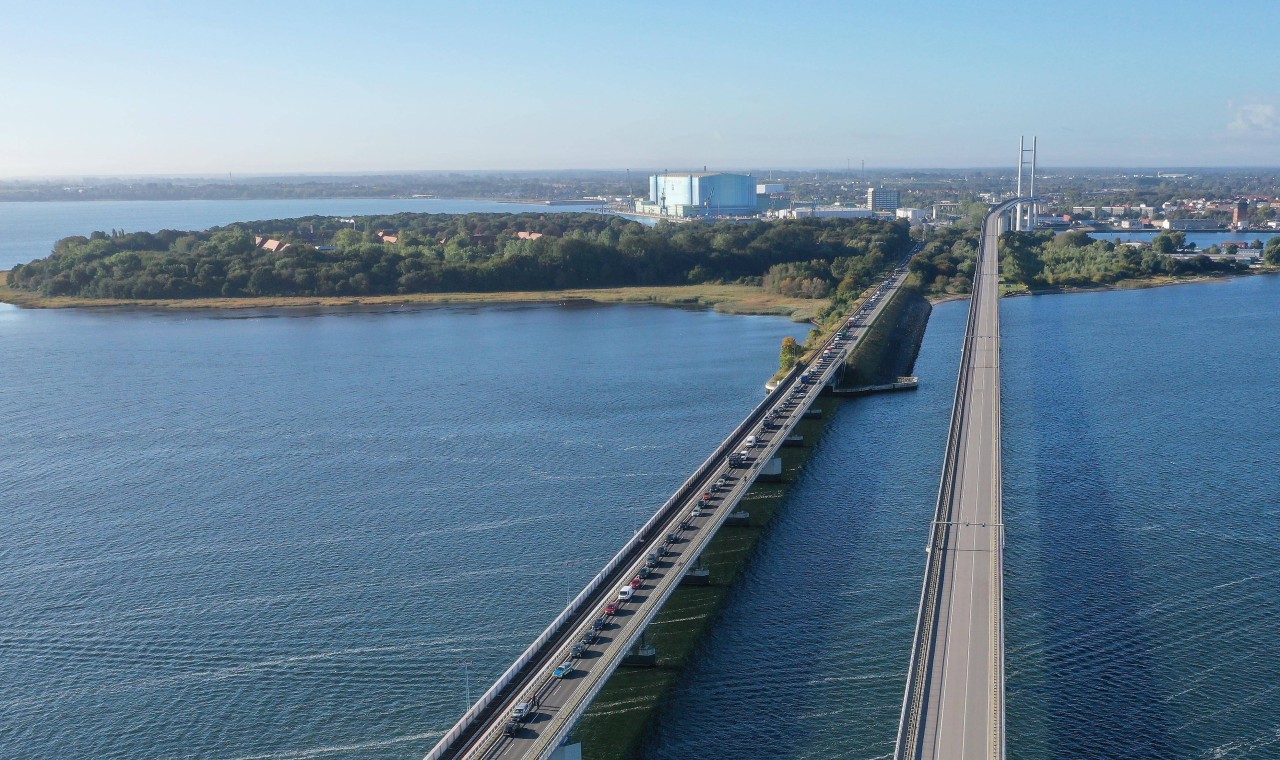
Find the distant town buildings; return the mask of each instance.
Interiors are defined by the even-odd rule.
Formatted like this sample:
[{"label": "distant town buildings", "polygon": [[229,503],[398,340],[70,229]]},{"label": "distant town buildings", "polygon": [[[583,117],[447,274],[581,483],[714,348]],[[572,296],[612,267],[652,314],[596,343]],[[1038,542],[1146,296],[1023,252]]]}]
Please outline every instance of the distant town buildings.
[{"label": "distant town buildings", "polygon": [[866,208],[875,211],[895,212],[900,206],[900,192],[894,189],[878,188],[868,188],[866,192]]},{"label": "distant town buildings", "polygon": [[757,208],[755,179],[747,175],[703,171],[699,172],[665,173],[651,176],[649,199],[636,202],[636,211],[647,214],[678,217],[755,215]]}]

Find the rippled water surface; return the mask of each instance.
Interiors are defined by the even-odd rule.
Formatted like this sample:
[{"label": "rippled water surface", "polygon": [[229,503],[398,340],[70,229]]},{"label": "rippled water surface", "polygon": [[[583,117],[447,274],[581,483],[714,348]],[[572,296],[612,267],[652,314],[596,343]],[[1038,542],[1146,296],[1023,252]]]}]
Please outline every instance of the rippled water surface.
[{"label": "rippled water surface", "polygon": [[637,306],[468,308],[326,315],[30,311],[0,305],[0,459],[4,524],[0,537],[0,758],[420,757],[463,710],[467,692],[477,696],[564,606],[567,586],[577,590],[760,399],[782,337],[806,332],[787,320]]},{"label": "rippled water surface", "polygon": [[[1008,749],[1010,758],[1280,758],[1280,540],[1280,396],[1275,389],[1280,370],[1280,278],[1261,277],[1152,290],[1011,299],[1003,302],[1005,520],[1008,532],[1006,571]],[[891,758],[924,562],[923,548],[934,501],[967,304],[936,307],[916,369],[923,383],[918,393],[860,399],[842,406],[793,490],[789,502],[683,685],[666,710],[648,753],[654,758],[720,757]]]},{"label": "rippled water surface", "polygon": [[[783,335],[804,332],[785,321],[641,307],[532,307],[269,315],[0,310],[0,471],[5,529],[0,536],[0,757],[416,758],[534,635],[597,568],[757,401]],[[1280,756],[1280,545],[1280,393],[1280,278],[1263,277],[1152,290],[1014,299],[1003,301],[1009,757],[1014,758],[1268,758]],[[669,702],[647,755],[656,758],[888,757],[892,749],[965,314],[963,302],[936,308],[917,367],[919,392],[861,399],[841,406],[685,682]]]}]

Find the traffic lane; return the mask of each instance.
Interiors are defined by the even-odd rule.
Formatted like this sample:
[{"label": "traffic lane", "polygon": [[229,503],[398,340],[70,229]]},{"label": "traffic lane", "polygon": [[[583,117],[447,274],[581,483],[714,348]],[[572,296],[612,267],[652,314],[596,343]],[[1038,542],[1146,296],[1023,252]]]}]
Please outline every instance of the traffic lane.
[{"label": "traffic lane", "polygon": [[[946,514],[950,524],[945,531],[942,586],[937,622],[945,635],[931,643],[935,651],[941,646],[941,656],[934,658],[928,688],[933,692],[927,702],[935,726],[922,737],[921,755],[928,757],[984,757],[992,739],[988,730],[969,731],[973,708],[979,708],[983,726],[990,726],[992,669],[989,654],[994,645],[989,617],[992,587],[989,565],[993,498],[994,440],[998,440],[992,420],[994,390],[998,391],[998,361],[991,361],[994,339],[978,337],[965,358],[967,379],[962,408],[953,497]],[[978,310],[973,326],[979,337],[991,330],[994,288],[980,286],[972,307]]]},{"label": "traffic lane", "polygon": [[[561,690],[565,683],[564,679],[560,679],[558,683],[553,684],[551,688],[551,693],[548,698],[555,704],[546,704],[547,710],[557,706],[563,706],[573,695],[576,689],[570,688],[562,692]],[[827,342],[826,346],[834,346],[841,342],[846,343],[838,352],[840,360],[844,360],[860,338],[864,336],[867,328],[863,328],[860,332],[856,332],[846,341],[839,341],[834,337]],[[789,433],[794,425],[794,420],[790,426],[784,424],[779,430],[775,431],[769,430],[762,427],[758,436],[761,440],[761,443],[765,443],[767,450],[767,455],[771,455],[777,449],[778,445],[769,445],[765,442],[765,438],[774,439],[773,432],[785,433]],[[888,300],[887,298],[878,298],[873,301],[873,307],[868,311],[859,310],[856,314],[864,314],[873,320],[877,317],[884,307]],[[891,287],[881,287],[877,292],[877,296],[882,296],[895,289],[900,286],[901,280],[906,276],[902,271],[898,271],[891,280]],[[730,493],[735,497],[733,500],[735,507],[743,494],[750,483],[744,478],[737,482],[737,488]],[[829,378],[830,374],[834,369],[836,362],[830,360],[824,363],[819,376],[824,382]],[[706,524],[710,522],[711,518],[707,516],[703,516],[699,518],[684,518],[687,520],[695,520],[699,519],[703,520],[703,524],[691,526],[690,530],[705,528]],[[505,715],[500,713],[495,715],[493,729],[501,725],[505,725]],[[804,397],[808,395],[808,388],[800,389],[798,394],[794,393],[797,389],[793,386],[793,396]],[[705,487],[708,483],[713,482],[717,474],[724,475],[723,471],[718,471],[701,484]],[[660,531],[664,533],[673,524],[679,522],[680,515],[676,515],[671,522]],[[571,642],[577,640],[574,638],[569,638],[562,642],[562,652],[567,652],[569,647],[565,645],[565,641]],[[504,749],[508,749],[511,742],[500,742],[496,746]],[[601,657],[609,651],[607,645],[600,653]],[[585,671],[583,675],[588,675],[591,671],[591,667],[581,669]],[[549,662],[559,662],[561,657],[552,657]],[[657,535],[654,542],[644,548],[648,549],[658,542],[656,542]],[[745,438],[739,441],[739,445],[745,444]],[[757,461],[752,463],[753,467],[758,466],[759,462]],[[585,625],[580,630],[584,631],[589,626]],[[773,406],[773,409],[777,409],[781,404]],[[812,404],[812,396],[807,400]],[[589,621],[594,616],[588,616]],[[486,736],[491,732],[484,732]],[[697,499],[691,500],[696,503]],[[850,329],[847,325],[846,330]],[[506,753],[502,752],[499,756]],[[796,406],[793,402],[792,406]],[[607,643],[603,641],[599,643]]]}]

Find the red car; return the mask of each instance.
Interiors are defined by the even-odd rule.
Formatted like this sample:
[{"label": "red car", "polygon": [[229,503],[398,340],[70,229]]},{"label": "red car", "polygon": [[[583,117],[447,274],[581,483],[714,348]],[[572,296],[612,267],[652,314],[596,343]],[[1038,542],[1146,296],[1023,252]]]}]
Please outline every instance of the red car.
[{"label": "red car", "polygon": [[637,575],[631,580],[630,584],[633,589],[639,589],[643,584],[643,580]]},{"label": "red car", "polygon": [[616,614],[618,607],[617,602],[609,602],[606,606],[604,611],[605,615],[609,615],[611,616]]}]

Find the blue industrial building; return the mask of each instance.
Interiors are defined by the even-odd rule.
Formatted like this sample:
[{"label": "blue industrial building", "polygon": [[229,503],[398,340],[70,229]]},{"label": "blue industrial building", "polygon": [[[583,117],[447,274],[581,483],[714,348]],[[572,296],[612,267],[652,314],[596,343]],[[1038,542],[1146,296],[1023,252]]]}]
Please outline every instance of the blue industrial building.
[{"label": "blue industrial building", "polygon": [[690,217],[701,216],[731,216],[754,215],[757,211],[755,178],[746,175],[712,172],[684,172],[680,173],[667,173],[651,176],[649,200],[637,203],[637,211],[662,216]]}]

